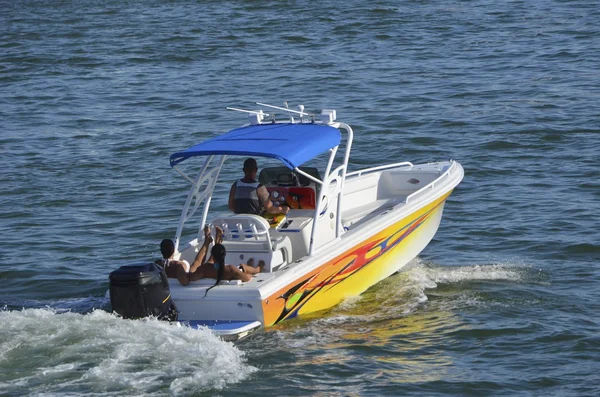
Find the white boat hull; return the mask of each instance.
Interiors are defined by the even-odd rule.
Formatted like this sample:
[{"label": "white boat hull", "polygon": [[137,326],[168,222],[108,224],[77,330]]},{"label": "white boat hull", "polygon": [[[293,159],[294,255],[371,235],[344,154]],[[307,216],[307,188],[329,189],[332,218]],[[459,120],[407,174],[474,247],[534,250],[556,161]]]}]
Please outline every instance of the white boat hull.
[{"label": "white boat hull", "polygon": [[[375,173],[356,173],[356,179],[348,178],[349,195],[355,194],[355,199],[346,201],[344,225],[346,229],[342,236],[320,245],[313,254],[269,267],[269,271],[259,274],[246,284],[236,281],[226,282],[213,289],[204,297],[206,291],[216,280],[202,280],[183,287],[174,280],[170,281],[172,297],[179,311],[181,321],[204,321],[208,320],[258,322],[267,328],[283,320],[332,307],[348,297],[358,295],[373,285],[398,271],[419,254],[429,243],[435,234],[440,223],[446,199],[463,177],[463,170],[459,163],[448,162],[399,168]],[[419,183],[412,191],[398,191],[407,187],[399,182],[385,184],[380,181],[392,177]],[[372,184],[367,178],[377,180],[375,196],[368,191]],[[436,177],[421,181],[428,172],[436,173]],[[360,199],[370,195],[377,199],[370,202]],[[261,258],[262,253],[244,255]],[[293,212],[288,218],[294,219]]]}]

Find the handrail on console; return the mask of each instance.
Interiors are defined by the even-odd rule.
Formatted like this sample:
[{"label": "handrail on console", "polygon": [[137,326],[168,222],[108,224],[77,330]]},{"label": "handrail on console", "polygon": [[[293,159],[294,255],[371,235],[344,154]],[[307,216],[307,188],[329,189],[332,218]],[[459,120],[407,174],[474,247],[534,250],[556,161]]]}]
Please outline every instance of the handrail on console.
[{"label": "handrail on console", "polygon": [[389,169],[398,167],[405,166],[413,167],[413,164],[410,162],[399,162],[401,163],[397,163],[379,166],[351,172],[346,174],[346,177],[355,176],[360,176],[366,173],[367,173]]}]

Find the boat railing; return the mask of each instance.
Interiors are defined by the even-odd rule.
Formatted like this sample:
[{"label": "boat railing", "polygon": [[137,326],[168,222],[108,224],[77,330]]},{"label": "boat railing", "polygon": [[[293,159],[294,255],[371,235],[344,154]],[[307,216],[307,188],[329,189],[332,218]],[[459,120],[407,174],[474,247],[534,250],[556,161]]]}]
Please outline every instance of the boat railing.
[{"label": "boat railing", "polygon": [[456,166],[456,162],[451,160],[451,164],[446,171],[437,178],[428,184],[424,186],[418,190],[412,193],[406,197],[405,202],[408,204],[410,200],[421,194],[427,190],[435,189],[436,184],[438,184],[449,176],[451,172]]},{"label": "boat railing", "polygon": [[383,170],[401,167],[413,167],[413,164],[410,162],[399,162],[401,163],[397,163],[379,166],[365,169],[351,172],[346,174],[346,178],[355,176],[357,177],[361,176],[361,175]]},{"label": "boat railing", "polygon": [[268,222],[260,216],[248,214],[239,214],[235,215],[221,217],[213,220],[213,226],[219,226],[223,231],[225,241],[242,242],[264,242],[271,248],[270,236],[269,232],[270,226]]}]

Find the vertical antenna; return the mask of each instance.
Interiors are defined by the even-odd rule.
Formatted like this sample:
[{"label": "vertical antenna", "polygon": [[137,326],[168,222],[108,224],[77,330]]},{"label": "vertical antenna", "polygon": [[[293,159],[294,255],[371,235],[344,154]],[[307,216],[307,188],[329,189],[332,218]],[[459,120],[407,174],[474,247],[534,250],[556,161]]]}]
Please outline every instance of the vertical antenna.
[{"label": "vertical antenna", "polygon": [[286,110],[287,110],[289,118],[290,118],[290,122],[293,124],[294,123],[294,119],[290,112],[287,101],[284,101],[284,105]]}]

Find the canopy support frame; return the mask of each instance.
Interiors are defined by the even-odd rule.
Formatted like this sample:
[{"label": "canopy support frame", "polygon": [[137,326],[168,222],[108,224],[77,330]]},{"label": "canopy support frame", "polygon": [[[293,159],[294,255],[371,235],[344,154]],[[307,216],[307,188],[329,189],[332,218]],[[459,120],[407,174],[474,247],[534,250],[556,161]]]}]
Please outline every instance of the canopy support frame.
[{"label": "canopy support frame", "polygon": [[[189,192],[179,220],[175,238],[175,252],[178,252],[181,237],[185,223],[194,215],[202,203],[204,204],[200,226],[197,238],[199,240],[202,234],[203,227],[206,221],[210,204],[216,183],[226,157],[225,155],[221,155],[217,165],[209,169],[210,164],[216,156],[212,155],[207,157],[204,164],[194,180],[187,175],[176,166],[172,167],[193,185]],[[202,193],[199,192],[201,188],[206,183],[205,187]],[[190,209],[194,198],[196,200],[193,207]]]},{"label": "canopy support frame", "polygon": [[[318,231],[317,224],[320,218],[325,215],[329,205],[337,199],[335,211],[335,239],[340,238],[344,231],[341,218],[341,213],[343,202],[343,195],[353,137],[353,131],[347,124],[339,122],[324,124],[339,129],[344,129],[347,134],[344,153],[341,165],[332,170],[339,144],[329,149],[330,155],[322,181],[300,169],[299,165],[294,167],[282,160],[286,166],[320,186],[319,192],[317,197],[308,250],[308,256],[312,256],[315,251],[315,239]],[[206,161],[195,179],[191,178],[178,168],[176,164],[172,167],[192,185],[187,197],[180,217],[175,239],[175,252],[178,252],[181,237],[185,223],[192,217],[202,203],[204,202],[200,226],[198,230],[197,241],[202,237],[203,227],[206,223],[211,202],[217,180],[227,155],[222,153],[216,166],[209,168],[210,164],[218,154],[207,155]],[[202,193],[198,193],[205,182],[206,186]],[[192,201],[195,196],[196,202],[192,208]],[[333,182],[335,186],[330,193]]]}]

